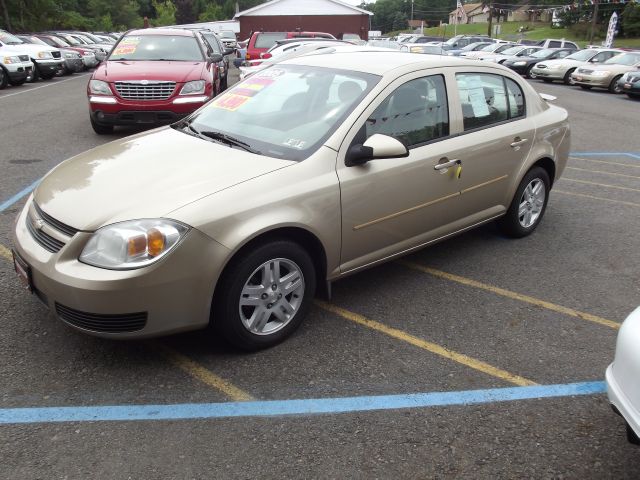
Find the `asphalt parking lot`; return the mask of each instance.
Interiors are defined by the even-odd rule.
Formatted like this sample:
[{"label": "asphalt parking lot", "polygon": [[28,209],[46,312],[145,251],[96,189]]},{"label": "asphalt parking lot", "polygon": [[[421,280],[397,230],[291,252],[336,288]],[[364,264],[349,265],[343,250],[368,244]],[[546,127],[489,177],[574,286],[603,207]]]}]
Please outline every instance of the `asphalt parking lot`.
[{"label": "asphalt parking lot", "polygon": [[53,317],[37,300],[22,290],[13,270],[9,249],[12,224],[33,184],[55,165],[73,155],[132,132],[124,129],[111,136],[97,136],[89,125],[85,89],[88,76],[78,75],[0,91],[0,355],[0,478],[393,478],[637,478],[640,449],[627,443],[622,420],[612,413],[604,393],[603,374],[613,355],[618,324],[639,304],[640,144],[637,135],[638,102],[604,92],[533,82],[538,91],[555,95],[572,116],[573,152],[564,176],[553,188],[545,218],[534,234],[521,240],[506,239],[490,224],[414,254],[335,283],[331,302],[319,300],[300,330],[277,348],[244,355],[197,332],[145,342],[110,342],[75,333]]}]

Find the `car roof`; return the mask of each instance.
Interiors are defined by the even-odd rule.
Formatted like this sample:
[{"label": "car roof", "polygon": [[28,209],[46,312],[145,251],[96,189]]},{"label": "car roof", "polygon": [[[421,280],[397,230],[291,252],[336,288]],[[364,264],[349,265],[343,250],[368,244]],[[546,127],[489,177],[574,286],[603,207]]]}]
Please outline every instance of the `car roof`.
[{"label": "car roof", "polygon": [[446,66],[467,66],[474,67],[490,65],[480,64],[475,60],[468,60],[460,57],[448,56],[428,56],[411,53],[407,53],[381,48],[354,47],[336,47],[333,51],[324,53],[317,53],[313,55],[303,56],[281,62],[285,64],[293,64],[342,69],[378,75],[382,75],[399,68],[413,65],[417,68],[434,68]]},{"label": "car roof", "polygon": [[186,29],[172,28],[166,28],[162,27],[160,28],[142,29],[129,31],[126,35],[137,35],[135,36],[151,35],[181,36],[192,37],[194,36],[194,32],[190,30]]}]

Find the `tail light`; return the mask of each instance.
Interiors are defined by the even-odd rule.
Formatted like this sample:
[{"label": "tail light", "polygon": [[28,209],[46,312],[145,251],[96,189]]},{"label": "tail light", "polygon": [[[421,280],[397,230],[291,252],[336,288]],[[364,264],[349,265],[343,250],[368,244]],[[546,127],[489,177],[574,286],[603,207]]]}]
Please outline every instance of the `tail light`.
[{"label": "tail light", "polygon": [[272,54],[265,52],[263,53],[261,53],[260,57],[263,59],[268,59],[272,57]]},{"label": "tail light", "polygon": [[251,58],[251,55],[248,53],[245,54],[245,59],[248,60],[252,59]]}]

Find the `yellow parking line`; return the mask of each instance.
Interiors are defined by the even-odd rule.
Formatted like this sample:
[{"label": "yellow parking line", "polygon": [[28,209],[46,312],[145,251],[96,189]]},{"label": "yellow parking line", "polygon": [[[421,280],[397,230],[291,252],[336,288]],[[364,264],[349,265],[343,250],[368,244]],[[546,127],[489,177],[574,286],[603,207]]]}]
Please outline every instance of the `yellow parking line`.
[{"label": "yellow parking line", "polygon": [[521,294],[464,277],[438,270],[418,264],[406,261],[398,261],[402,264],[409,268],[433,275],[433,276],[491,292],[498,295],[530,304],[573,317],[578,318],[615,329],[620,328],[620,323],[615,322],[604,318],[555,304],[526,295]]},{"label": "yellow parking line", "polygon": [[580,168],[576,167],[571,167],[567,166],[566,169],[581,171],[592,173],[604,174],[608,175],[624,177],[627,178],[640,179],[640,176],[629,175],[623,174],[604,171],[593,170]]},{"label": "yellow parking line", "polygon": [[633,165],[624,163],[612,162],[605,161],[599,160],[588,159],[579,157],[570,157],[571,159],[589,162],[597,163],[601,164],[614,165],[618,166],[636,168],[640,168],[640,165]]},{"label": "yellow parking line", "polygon": [[562,177],[561,180],[580,183],[597,186],[608,188],[612,188],[636,192],[640,192],[640,189],[637,189],[629,187],[598,183],[594,182],[587,181]]},{"label": "yellow parking line", "polygon": [[624,201],[611,199],[585,194],[570,192],[555,189],[554,188],[552,192],[566,195],[582,197],[603,201],[620,204],[637,207],[640,207],[640,204],[638,203]]},{"label": "yellow parking line", "polygon": [[0,244],[0,256],[4,257],[8,260],[12,260],[12,256],[11,251],[4,246],[5,245]]},{"label": "yellow parking line", "polygon": [[158,342],[153,342],[153,348],[160,351],[169,361],[188,374],[207,385],[220,391],[235,401],[250,401],[255,399],[252,396],[225,380],[191,359],[171,348]]},{"label": "yellow parking line", "polygon": [[316,300],[316,305],[343,318],[358,324],[385,334],[396,339],[403,341],[417,347],[484,373],[520,386],[536,385],[536,383],[523,377],[508,372],[495,367],[484,362],[446,348],[411,335],[401,330],[394,328],[341,308],[335,305],[322,301]]}]

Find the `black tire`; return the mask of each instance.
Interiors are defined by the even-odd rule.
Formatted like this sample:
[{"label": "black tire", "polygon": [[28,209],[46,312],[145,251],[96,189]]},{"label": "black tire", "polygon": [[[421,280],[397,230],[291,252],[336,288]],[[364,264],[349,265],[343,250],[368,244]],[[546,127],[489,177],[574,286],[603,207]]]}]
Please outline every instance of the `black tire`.
[{"label": "black tire", "polygon": [[623,93],[623,89],[618,84],[619,79],[623,76],[621,75],[617,75],[619,76],[614,77],[609,85],[608,89],[610,93],[619,94]]},{"label": "black tire", "polygon": [[9,78],[9,83],[13,86],[19,86],[23,85],[26,81],[26,78],[19,80],[10,80]]},{"label": "black tire", "polygon": [[0,66],[0,90],[4,89],[7,85],[9,80],[8,79],[8,74],[4,67]]},{"label": "black tire", "polygon": [[[271,240],[250,250],[232,260],[219,280],[213,302],[211,323],[214,331],[219,332],[227,342],[242,350],[253,351],[274,346],[289,336],[300,326],[310,307],[316,288],[315,267],[307,251],[298,244],[288,240]],[[301,291],[281,292],[279,281],[276,290],[265,284],[264,278],[258,279],[258,271],[264,264],[280,259],[280,272],[291,272],[286,263],[297,267],[302,279]],[[262,283],[257,288],[265,288],[258,299],[258,292],[255,298],[261,304],[253,307],[249,306],[240,307],[240,302],[243,297],[242,292],[246,284],[255,285],[257,281]],[[247,323],[260,309],[267,314],[266,319],[261,331],[271,328],[273,332],[260,334],[252,332],[243,322],[242,314]],[[299,302],[293,315],[280,325],[275,312],[278,307],[281,316],[284,311],[280,305],[281,300],[287,304]]]},{"label": "black tire", "polygon": [[575,68],[567,71],[563,79],[564,84],[569,85],[573,85],[574,83],[571,79],[571,75],[575,70]]},{"label": "black tire", "polygon": [[30,78],[27,80],[31,83],[36,82],[40,77],[40,71],[38,67],[37,63],[32,60],[33,66],[32,72]]},{"label": "black tire", "polygon": [[552,83],[553,80],[551,79],[546,78],[542,78],[542,80],[546,83]]},{"label": "black tire", "polygon": [[114,130],[114,126],[110,125],[103,125],[96,122],[94,120],[91,116],[90,119],[91,125],[95,133],[100,134],[98,135],[112,134]]},{"label": "black tire", "polygon": [[588,85],[580,85],[581,88],[587,90],[591,90],[592,88],[592,86]]},{"label": "black tire", "polygon": [[626,425],[626,429],[627,439],[630,443],[636,445],[640,445],[640,439],[636,434],[628,423]]},{"label": "black tire", "polygon": [[220,91],[222,92],[226,90],[228,87],[228,74],[226,74],[223,79],[221,79],[220,87]]},{"label": "black tire", "polygon": [[[507,235],[516,238],[520,238],[531,234],[539,224],[544,215],[548,201],[550,188],[550,180],[547,171],[540,167],[536,166],[529,170],[522,180],[516,191],[513,199],[506,214],[497,221],[498,225],[502,232]],[[539,214],[532,224],[525,226],[520,222],[526,222],[526,217],[520,214],[521,204],[531,211],[531,207],[535,209],[536,204],[524,198],[525,189],[531,184],[537,181],[541,182],[544,187],[544,198]]]},{"label": "black tire", "polygon": [[525,73],[525,77],[529,79],[533,79],[537,78],[537,75],[533,74],[532,71],[533,68],[535,64],[531,64],[527,69]]}]

